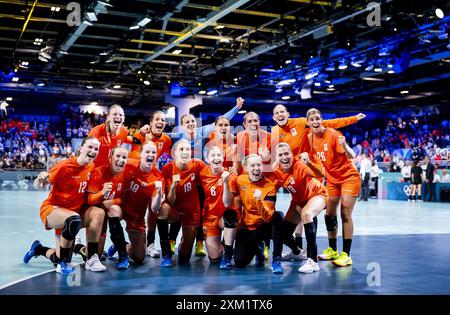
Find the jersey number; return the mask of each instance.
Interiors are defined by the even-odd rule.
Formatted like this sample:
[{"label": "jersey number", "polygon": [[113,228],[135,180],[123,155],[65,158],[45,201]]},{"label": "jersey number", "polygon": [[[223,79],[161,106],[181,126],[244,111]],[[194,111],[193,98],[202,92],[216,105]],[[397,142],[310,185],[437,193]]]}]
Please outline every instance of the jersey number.
[{"label": "jersey number", "polygon": [[105,200],[110,200],[114,199],[115,193],[115,191],[111,191],[113,192],[108,192],[104,197]]},{"label": "jersey number", "polygon": [[190,182],[189,182],[187,183],[183,186],[184,188],[185,193],[189,192],[190,190],[191,192],[192,186]]},{"label": "jersey number", "polygon": [[133,193],[136,193],[139,188],[139,185],[134,183],[134,181],[132,181],[130,185],[130,189],[131,189]]},{"label": "jersey number", "polygon": [[214,186],[212,187],[211,188],[211,194],[213,197],[216,196],[216,190]]},{"label": "jersey number", "polygon": [[317,155],[320,160],[325,161],[326,161],[324,152],[317,152]]},{"label": "jersey number", "polygon": [[86,191],[87,183],[85,180],[84,182],[80,182],[79,193],[84,193]]}]

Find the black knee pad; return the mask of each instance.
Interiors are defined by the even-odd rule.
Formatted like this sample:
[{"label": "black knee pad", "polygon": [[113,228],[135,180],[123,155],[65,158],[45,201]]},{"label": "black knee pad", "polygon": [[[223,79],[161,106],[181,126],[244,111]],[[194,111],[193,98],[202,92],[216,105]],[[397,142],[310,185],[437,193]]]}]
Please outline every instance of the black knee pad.
[{"label": "black knee pad", "polygon": [[338,229],[338,225],[337,216],[333,216],[325,215],[325,222],[327,230],[328,231],[335,231]]},{"label": "black knee pad", "polygon": [[224,225],[224,227],[229,228],[235,228],[237,225],[237,215],[236,211],[230,209],[226,209],[223,215]]},{"label": "black knee pad", "polygon": [[220,257],[214,259],[209,256],[208,256],[210,263],[215,264],[220,263],[222,258],[222,256],[218,256]]},{"label": "black knee pad", "polygon": [[73,215],[66,219],[64,225],[62,233],[62,235],[66,240],[73,241],[78,233],[82,226],[82,222],[80,216],[78,215]]}]

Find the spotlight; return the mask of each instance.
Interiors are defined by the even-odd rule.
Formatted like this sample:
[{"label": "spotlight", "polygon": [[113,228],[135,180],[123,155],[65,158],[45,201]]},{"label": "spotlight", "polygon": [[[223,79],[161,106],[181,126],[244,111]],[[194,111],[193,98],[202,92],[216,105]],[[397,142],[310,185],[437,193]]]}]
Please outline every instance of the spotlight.
[{"label": "spotlight", "polygon": [[104,56],[108,55],[108,52],[103,52],[99,53],[100,56]]},{"label": "spotlight", "polygon": [[11,101],[14,99],[12,97],[8,97],[7,96],[6,101]]},{"label": "spotlight", "polygon": [[347,69],[348,66],[344,63],[341,64],[337,67],[341,70],[343,70]]},{"label": "spotlight", "polygon": [[95,106],[98,105],[98,102],[94,102],[96,101],[90,103],[91,106]]},{"label": "spotlight", "polygon": [[290,98],[290,96],[286,95],[287,96],[283,96],[282,99],[283,100],[289,100]]},{"label": "spotlight", "polygon": [[93,86],[91,85],[87,85],[86,88],[89,89],[93,89]]},{"label": "spotlight", "polygon": [[324,69],[327,71],[332,72],[330,71],[335,71],[335,67],[333,63],[331,63]]},{"label": "spotlight", "polygon": [[280,93],[284,90],[281,88],[277,88],[275,91],[275,93]]},{"label": "spotlight", "polygon": [[38,87],[42,87],[45,86],[45,83],[41,82],[37,84]]},{"label": "spotlight", "polygon": [[69,54],[68,53],[67,51],[60,50],[59,53],[65,55]]},{"label": "spotlight", "polygon": [[143,18],[140,22],[137,23],[138,26],[143,27],[149,23],[152,19],[147,17]]},{"label": "spotlight", "polygon": [[315,81],[314,86],[319,87],[321,86],[321,83],[320,82],[316,82]]},{"label": "spotlight", "polygon": [[401,93],[400,94],[404,95],[409,93],[409,91],[407,90],[403,90],[399,92]]},{"label": "spotlight", "polygon": [[293,61],[289,59],[285,61],[285,64],[289,64]]},{"label": "spotlight", "polygon": [[438,8],[436,8],[435,13],[437,17],[441,19],[444,18],[444,11],[443,13],[442,9]]},{"label": "spotlight", "polygon": [[98,19],[95,12],[89,11],[91,12],[88,12],[86,13],[87,17],[89,20],[89,21],[94,22],[98,21]]},{"label": "spotlight", "polygon": [[200,90],[199,93],[201,95],[203,95],[207,93],[207,91],[205,90]]},{"label": "spotlight", "polygon": [[112,7],[114,6],[104,1],[97,1],[98,3],[104,5],[105,6]]},{"label": "spotlight", "polygon": [[128,28],[131,30],[135,30],[141,28],[137,25],[135,25]]},{"label": "spotlight", "polygon": [[304,80],[309,80],[317,76],[320,73],[317,71],[312,71],[314,72],[307,73],[304,78],[306,79]]},{"label": "spotlight", "polygon": [[393,74],[396,72],[394,70],[390,70],[389,69],[388,74]]},{"label": "spotlight", "polygon": [[121,87],[121,85],[117,84],[112,87],[115,89],[120,89]]},{"label": "spotlight", "polygon": [[244,114],[248,112],[245,110],[241,110],[237,112],[239,113],[237,114]]},{"label": "spotlight", "polygon": [[150,81],[146,80],[144,80],[143,83],[148,86],[149,84],[150,86]]},{"label": "spotlight", "polygon": [[383,69],[378,67],[374,69],[375,72],[380,73],[384,70]]},{"label": "spotlight", "polygon": [[13,77],[12,80],[12,82],[18,82],[19,81],[19,77]]},{"label": "spotlight", "polygon": [[365,69],[365,71],[372,71],[374,67],[373,65],[368,65]]},{"label": "spotlight", "polygon": [[214,89],[209,91],[208,90],[207,95],[211,96],[217,94],[218,92],[218,91]]},{"label": "spotlight", "polygon": [[296,79],[285,79],[287,80],[282,80],[278,82],[277,86],[282,86],[289,85],[296,82]]},{"label": "spotlight", "polygon": [[181,49],[177,49],[173,51],[172,54],[177,55],[181,53],[183,51]]}]

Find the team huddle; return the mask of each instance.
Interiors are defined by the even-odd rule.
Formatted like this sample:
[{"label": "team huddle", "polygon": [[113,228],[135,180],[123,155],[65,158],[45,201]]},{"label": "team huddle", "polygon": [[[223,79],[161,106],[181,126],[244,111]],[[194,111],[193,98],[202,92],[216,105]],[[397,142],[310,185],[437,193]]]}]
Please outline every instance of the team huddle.
[{"label": "team huddle", "polygon": [[[45,228],[55,230],[56,248],[45,247],[38,239],[34,241],[23,259],[26,264],[34,257],[43,256],[48,258],[62,275],[68,275],[76,270],[70,263],[74,252],[85,260],[85,269],[95,272],[105,271],[106,267],[101,260],[118,254],[116,269],[127,269],[130,261],[136,265],[142,264],[146,256],[158,258],[160,254],[155,247],[156,226],[159,234],[161,251],[161,268],[172,267],[176,240],[180,229],[183,234],[178,249],[178,264],[188,264],[195,246],[195,256],[208,256],[211,263],[218,263],[221,270],[230,270],[233,265],[241,268],[250,264],[254,257],[256,265],[263,265],[268,256],[270,239],[273,243],[271,268],[273,273],[280,274],[284,272],[281,261],[307,260],[298,270],[302,273],[319,272],[318,260],[332,260],[334,265],[344,267],[353,264],[350,254],[353,232],[352,212],[360,189],[360,176],[352,160],[355,155],[338,129],[354,123],[364,118],[365,114],[323,121],[320,111],[313,108],[308,110],[305,118],[292,118],[284,105],[276,105],[273,110],[273,119],[276,124],[269,133],[261,129],[259,115],[252,111],[245,114],[243,124],[245,129],[234,135],[231,131],[230,121],[243,105],[244,99],[238,98],[235,106],[212,124],[198,128],[195,117],[189,114],[181,117],[181,125],[171,133],[165,133],[166,120],[163,112],[157,111],[150,116],[150,125],[145,125],[131,136],[124,126],[125,116],[123,109],[117,105],[110,107],[105,123],[94,127],[83,141],[76,156],[59,162],[46,172],[41,172],[33,183],[36,190],[51,185],[48,197],[41,205],[40,216]],[[330,246],[319,255],[316,243],[317,216],[326,209],[325,222]],[[282,188],[291,194],[291,203],[285,214],[275,209],[277,192]],[[336,213],[340,203],[343,245],[341,253],[337,248],[338,219]],[[74,243],[82,227],[86,229],[86,244]],[[112,246],[103,254],[108,227]],[[306,252],[301,241],[302,229],[306,238]],[[121,221],[125,222],[128,239],[127,243]],[[291,249],[288,253],[282,253],[284,244]]]}]

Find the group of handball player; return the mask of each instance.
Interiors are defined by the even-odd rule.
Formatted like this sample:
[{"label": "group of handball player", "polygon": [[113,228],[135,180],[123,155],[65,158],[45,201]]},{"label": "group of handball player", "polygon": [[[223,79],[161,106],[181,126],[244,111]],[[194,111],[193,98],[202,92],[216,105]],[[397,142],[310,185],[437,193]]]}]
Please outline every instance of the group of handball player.
[{"label": "group of handball player", "polygon": [[[314,108],[308,110],[305,117],[291,118],[287,108],[280,104],[273,107],[273,119],[275,123],[270,133],[260,126],[260,118],[256,112],[246,112],[240,132],[234,132],[230,122],[244,104],[244,99],[238,98],[234,107],[209,125],[198,127],[196,118],[190,114],[181,116],[181,124],[170,133],[164,132],[167,120],[163,111],[152,112],[149,125],[145,125],[131,135],[125,126],[125,115],[122,107],[115,105],[109,108],[105,122],[93,128],[81,144],[76,156],[60,161],[48,170],[40,173],[33,183],[36,189],[50,191],[40,208],[40,217],[46,230],[55,229],[56,247],[45,247],[38,239],[34,241],[22,260],[27,263],[34,257],[43,256],[52,262],[59,274],[68,275],[76,271],[71,262],[74,253],[83,257],[85,270],[100,272],[107,270],[104,262],[109,256],[115,260],[117,269],[128,269],[130,262],[137,266],[142,265],[147,257],[160,258],[161,268],[171,268],[175,263],[173,256],[176,248],[178,265],[189,264],[194,249],[194,256],[208,256],[210,264],[217,264],[220,270],[229,270],[233,267],[244,268],[255,260],[255,265],[262,266],[268,260],[272,241],[271,271],[276,274],[284,273],[282,261],[305,261],[297,271],[304,273],[311,273],[320,271],[318,260],[331,260],[334,265],[344,267],[352,265],[350,253],[353,235],[352,213],[361,185],[360,176],[353,162],[355,155],[338,129],[356,123],[365,117],[364,113],[349,117],[323,120],[321,112]],[[318,225],[317,216],[324,210],[329,246],[319,255],[316,241]],[[281,190],[287,191],[291,197],[289,208],[280,210],[276,205],[277,193]],[[338,251],[337,244],[339,203],[342,226],[342,250]],[[80,231],[85,228],[85,244],[81,243]],[[112,245],[106,250],[105,241],[108,233]],[[156,246],[156,230],[159,236],[160,253]],[[181,242],[176,246],[176,241],[181,230]],[[303,232],[306,240],[306,250],[303,246]],[[283,244],[290,249],[283,254]]]}]

